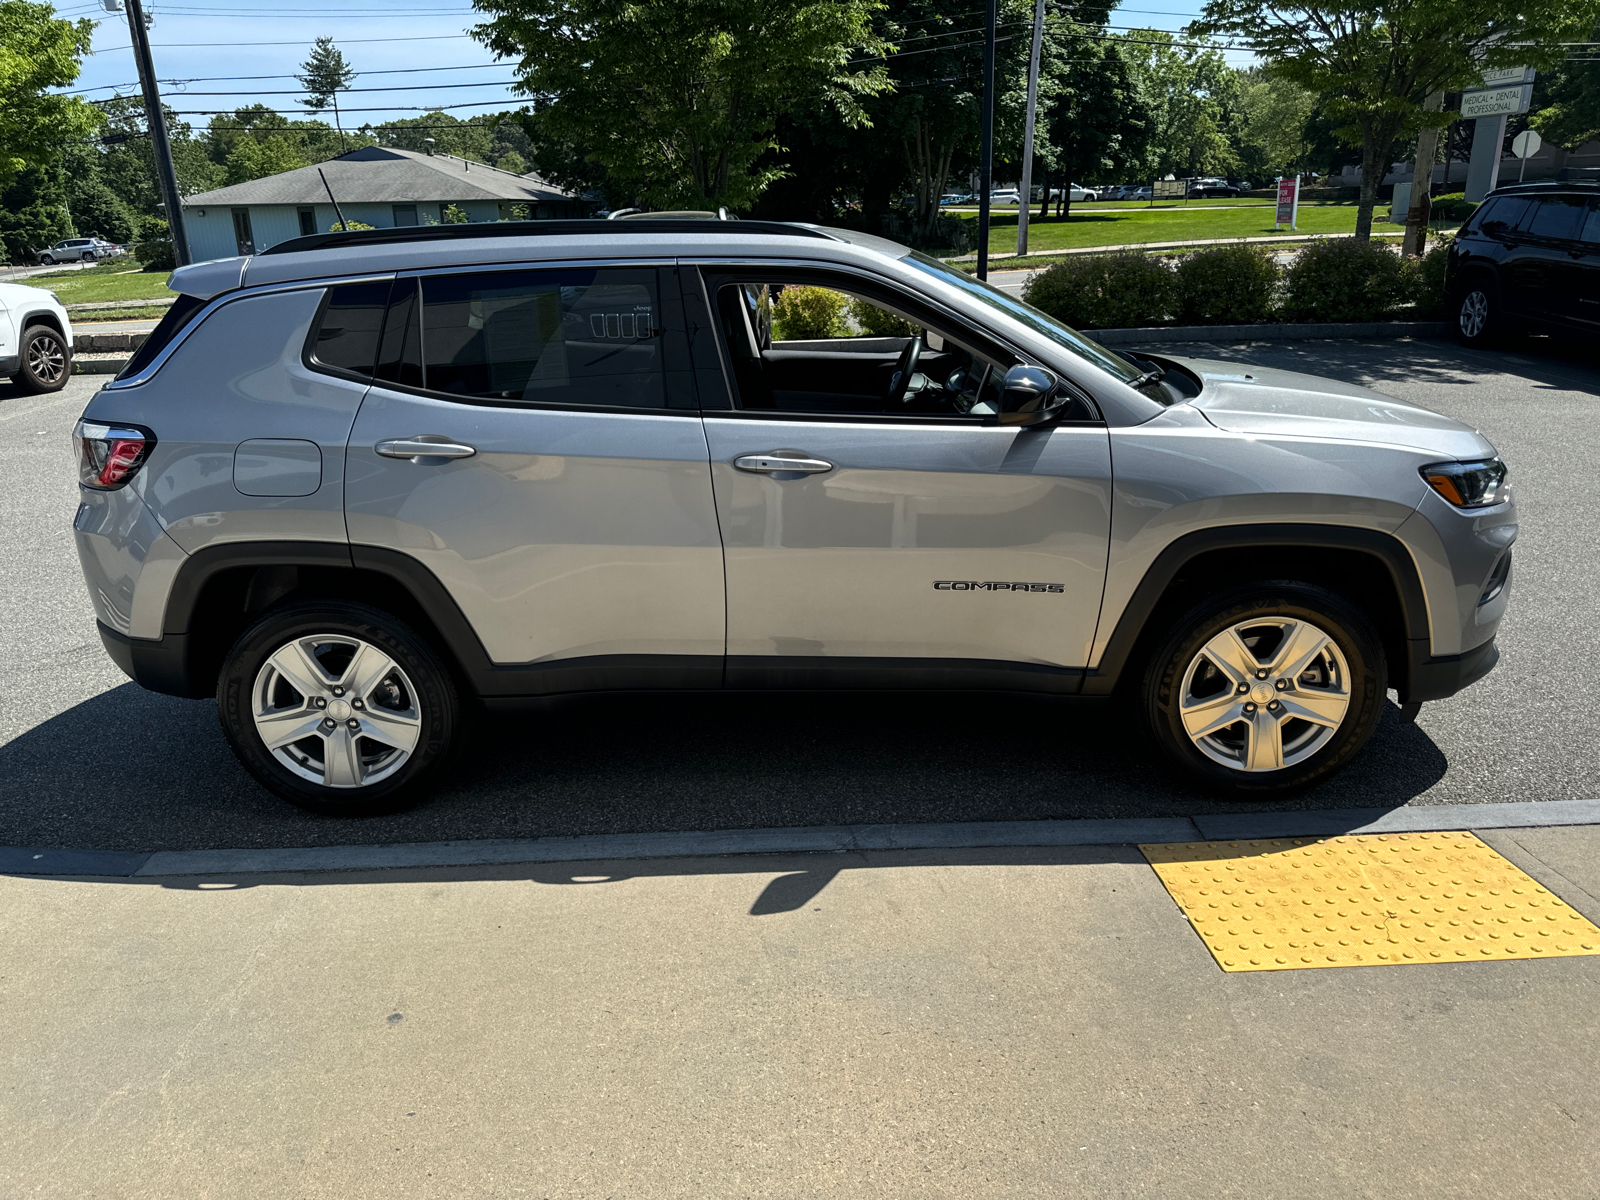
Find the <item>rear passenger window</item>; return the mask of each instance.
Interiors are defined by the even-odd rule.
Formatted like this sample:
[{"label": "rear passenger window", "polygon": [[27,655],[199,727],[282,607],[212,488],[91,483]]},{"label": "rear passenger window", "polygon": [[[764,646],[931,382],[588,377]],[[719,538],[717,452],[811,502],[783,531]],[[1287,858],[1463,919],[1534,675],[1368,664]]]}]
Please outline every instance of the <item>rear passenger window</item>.
[{"label": "rear passenger window", "polygon": [[1486,201],[1478,211],[1472,224],[1473,230],[1491,236],[1503,236],[1515,230],[1526,213],[1531,201],[1522,197],[1497,197]]},{"label": "rear passenger window", "polygon": [[385,281],[342,285],[330,289],[318,319],[310,354],[318,364],[367,378],[373,375],[377,358],[379,339],[392,282]]},{"label": "rear passenger window", "polygon": [[1585,223],[1581,232],[1580,237],[1583,242],[1593,244],[1600,243],[1600,205],[1592,201],[1585,218]]},{"label": "rear passenger window", "polygon": [[487,400],[628,408],[666,408],[668,404],[658,275],[653,268],[605,268],[552,271],[507,271],[442,275],[422,279],[420,332],[423,387],[429,391]]},{"label": "rear passenger window", "polygon": [[1529,232],[1535,236],[1554,239],[1571,240],[1578,238],[1587,210],[1587,199],[1578,197],[1566,196],[1539,198],[1537,209],[1529,226]]}]

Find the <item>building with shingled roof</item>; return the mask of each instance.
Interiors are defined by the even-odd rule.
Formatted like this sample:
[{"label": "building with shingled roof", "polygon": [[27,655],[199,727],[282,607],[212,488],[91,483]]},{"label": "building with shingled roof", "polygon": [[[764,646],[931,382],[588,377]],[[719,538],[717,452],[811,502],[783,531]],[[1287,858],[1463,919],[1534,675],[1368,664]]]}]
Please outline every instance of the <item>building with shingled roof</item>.
[{"label": "building with shingled roof", "polygon": [[380,228],[441,223],[452,204],[474,223],[518,218],[549,219],[589,216],[595,205],[532,174],[520,175],[454,156],[371,145],[318,164],[195,195],[184,200],[185,226],[194,262],[257,253],[285,240],[334,228],[339,220],[333,200],[346,220]]}]

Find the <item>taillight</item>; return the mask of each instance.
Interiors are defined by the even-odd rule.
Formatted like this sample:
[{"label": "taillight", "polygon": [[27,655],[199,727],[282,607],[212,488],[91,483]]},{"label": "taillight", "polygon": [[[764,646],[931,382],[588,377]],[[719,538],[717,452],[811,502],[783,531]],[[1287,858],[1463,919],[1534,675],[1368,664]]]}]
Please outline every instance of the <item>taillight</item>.
[{"label": "taillight", "polygon": [[156,442],[154,434],[136,427],[110,425],[80,420],[74,430],[80,482],[83,486],[98,490],[115,490],[125,485],[147,459]]}]

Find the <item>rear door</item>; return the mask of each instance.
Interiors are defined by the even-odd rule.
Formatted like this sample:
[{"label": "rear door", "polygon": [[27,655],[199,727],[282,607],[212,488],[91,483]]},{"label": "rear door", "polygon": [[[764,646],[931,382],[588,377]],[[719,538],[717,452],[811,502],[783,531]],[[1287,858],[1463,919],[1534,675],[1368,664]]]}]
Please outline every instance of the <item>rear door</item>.
[{"label": "rear door", "polygon": [[412,558],[441,582],[504,677],[499,691],[520,694],[615,686],[719,686],[724,632],[722,561],[704,432],[694,399],[673,266],[645,265],[446,271],[399,279],[390,305],[377,379],[361,407],[349,445],[346,511],[352,546],[394,551]]},{"label": "rear door", "polygon": [[1518,252],[1520,275],[1527,290],[1524,311],[1539,318],[1564,324],[1572,323],[1578,295],[1583,253],[1580,237],[1589,209],[1589,198],[1575,195],[1540,196],[1529,218],[1524,222],[1525,242]]}]

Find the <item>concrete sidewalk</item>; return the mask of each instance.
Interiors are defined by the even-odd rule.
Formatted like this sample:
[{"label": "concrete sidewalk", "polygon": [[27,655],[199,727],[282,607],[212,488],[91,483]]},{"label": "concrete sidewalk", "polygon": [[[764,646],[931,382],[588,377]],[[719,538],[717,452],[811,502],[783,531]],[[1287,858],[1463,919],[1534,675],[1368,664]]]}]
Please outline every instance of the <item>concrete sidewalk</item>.
[{"label": "concrete sidewalk", "polygon": [[[117,881],[0,877],[1,991],[7,1035],[0,1047],[0,1194],[51,1197],[682,1196],[1449,1197],[1589,1195],[1600,1163],[1595,957],[1229,975],[1221,972],[1135,848],[1092,846],[686,859],[410,871]],[[1600,915],[1600,827],[1484,833],[1484,839],[1592,918]]]}]

